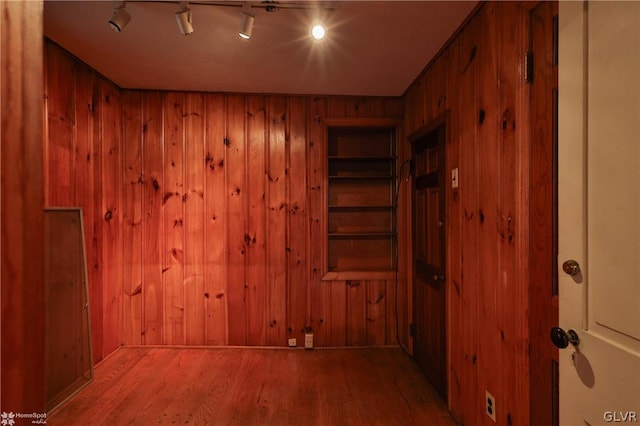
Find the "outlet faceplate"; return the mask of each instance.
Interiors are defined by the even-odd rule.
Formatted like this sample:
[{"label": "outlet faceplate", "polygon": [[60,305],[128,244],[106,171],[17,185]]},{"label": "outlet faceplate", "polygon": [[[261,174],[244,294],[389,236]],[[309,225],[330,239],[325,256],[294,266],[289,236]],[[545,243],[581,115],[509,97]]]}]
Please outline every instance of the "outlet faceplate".
[{"label": "outlet faceplate", "polygon": [[488,416],[495,422],[496,422],[496,413],[495,398],[492,394],[487,391],[485,391],[485,411]]},{"label": "outlet faceplate", "polygon": [[309,333],[305,333],[305,346],[304,344],[305,349],[312,349],[313,347],[313,334]]},{"label": "outlet faceplate", "polygon": [[295,347],[297,346],[297,342],[296,338],[289,338],[288,341],[288,346],[291,347]]}]

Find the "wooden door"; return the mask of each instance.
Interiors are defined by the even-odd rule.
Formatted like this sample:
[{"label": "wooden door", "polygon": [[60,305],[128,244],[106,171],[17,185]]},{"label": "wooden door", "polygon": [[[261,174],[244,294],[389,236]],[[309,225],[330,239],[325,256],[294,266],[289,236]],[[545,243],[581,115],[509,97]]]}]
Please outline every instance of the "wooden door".
[{"label": "wooden door", "polygon": [[446,372],[445,303],[445,258],[444,195],[444,173],[445,123],[441,121],[411,137],[414,169],[413,201],[414,209],[413,213],[414,267],[414,317],[413,322],[414,342],[414,357],[425,374],[441,395],[445,398],[447,393]]},{"label": "wooden door", "polygon": [[560,425],[634,423],[640,419],[640,110],[640,2],[560,2],[560,30],[558,179],[559,221],[559,264],[561,268],[559,283],[559,329],[555,332],[557,341],[563,346],[562,337],[575,332],[573,342],[560,352]]},{"label": "wooden door", "polygon": [[557,244],[557,82],[558,63],[557,34],[557,2],[541,2],[531,13],[531,44],[534,68],[531,78],[531,160],[529,193],[531,206],[530,213],[530,310],[530,396],[531,400],[530,421],[532,425],[558,425],[558,350],[549,339],[549,330],[558,325]]}]

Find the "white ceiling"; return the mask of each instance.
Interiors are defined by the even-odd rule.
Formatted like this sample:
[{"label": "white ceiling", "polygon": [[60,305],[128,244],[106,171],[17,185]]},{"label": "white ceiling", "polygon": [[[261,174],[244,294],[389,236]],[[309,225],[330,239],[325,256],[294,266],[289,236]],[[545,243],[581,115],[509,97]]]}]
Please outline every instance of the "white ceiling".
[{"label": "white ceiling", "polygon": [[[256,19],[252,38],[246,41],[237,36],[242,8],[240,2],[225,2],[228,6],[191,4],[194,33],[186,37],[179,33],[174,14],[179,9],[178,2],[127,2],[126,7],[132,20],[120,34],[113,31],[108,24],[116,1],[68,1],[46,0],[44,8],[44,34],[123,88],[179,90],[216,92],[400,96],[475,7],[477,1],[346,1],[296,2],[306,6],[302,9],[288,9],[295,4],[282,0],[283,7],[277,12],[266,12],[259,1],[250,3]],[[323,15],[328,29],[327,39],[315,43],[309,35],[309,26],[318,14]],[[319,7],[311,9],[306,5]]]}]

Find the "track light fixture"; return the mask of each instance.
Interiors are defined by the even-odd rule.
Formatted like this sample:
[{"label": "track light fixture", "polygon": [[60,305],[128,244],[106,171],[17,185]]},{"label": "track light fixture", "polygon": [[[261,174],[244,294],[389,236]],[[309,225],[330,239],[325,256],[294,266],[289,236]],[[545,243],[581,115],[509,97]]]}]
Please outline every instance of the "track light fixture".
[{"label": "track light fixture", "polygon": [[240,30],[238,34],[241,38],[246,39],[250,39],[252,33],[255,20],[255,16],[250,12],[250,6],[247,6],[243,12],[241,19],[241,26]]},{"label": "track light fixture", "polygon": [[[252,7],[250,1],[206,0],[194,0],[190,3],[200,6],[229,7],[242,7],[243,11],[241,17],[239,36],[244,39],[251,39],[255,21],[255,15],[251,12]],[[174,13],[179,30],[182,35],[189,35],[193,33],[194,29],[192,22],[192,16],[188,1],[154,0],[127,0],[131,3],[178,3],[180,9]],[[286,9],[295,9],[334,10],[337,6],[319,6],[315,4],[307,4],[303,1],[294,1],[282,3],[276,0],[259,1],[253,0],[254,6],[267,12],[271,13]],[[121,32],[130,21],[131,17],[125,8],[126,0],[116,0],[112,16],[109,21],[110,26],[117,32]],[[328,29],[317,20],[311,31],[311,35],[317,40],[324,40]]]},{"label": "track light fixture", "polygon": [[125,1],[122,1],[114,8],[112,17],[109,21],[110,26],[117,32],[121,32],[129,22],[131,18],[125,7],[126,6]]},{"label": "track light fixture", "polygon": [[318,22],[316,22],[313,26],[311,30],[311,34],[314,39],[319,41],[324,39],[326,36],[327,31],[325,27],[322,23]]},{"label": "track light fixture", "polygon": [[188,2],[179,2],[180,11],[176,12],[175,15],[178,27],[182,35],[189,35],[193,33],[192,17]]}]

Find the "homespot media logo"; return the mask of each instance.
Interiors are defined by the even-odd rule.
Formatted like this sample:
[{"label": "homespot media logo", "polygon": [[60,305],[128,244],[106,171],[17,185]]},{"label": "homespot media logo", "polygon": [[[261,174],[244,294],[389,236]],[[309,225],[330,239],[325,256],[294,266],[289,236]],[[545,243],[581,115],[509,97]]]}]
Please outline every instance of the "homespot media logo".
[{"label": "homespot media logo", "polygon": [[26,413],[2,412],[0,416],[0,424],[3,426],[14,426],[17,419],[26,419],[31,420],[31,424],[46,424],[46,413]]}]

